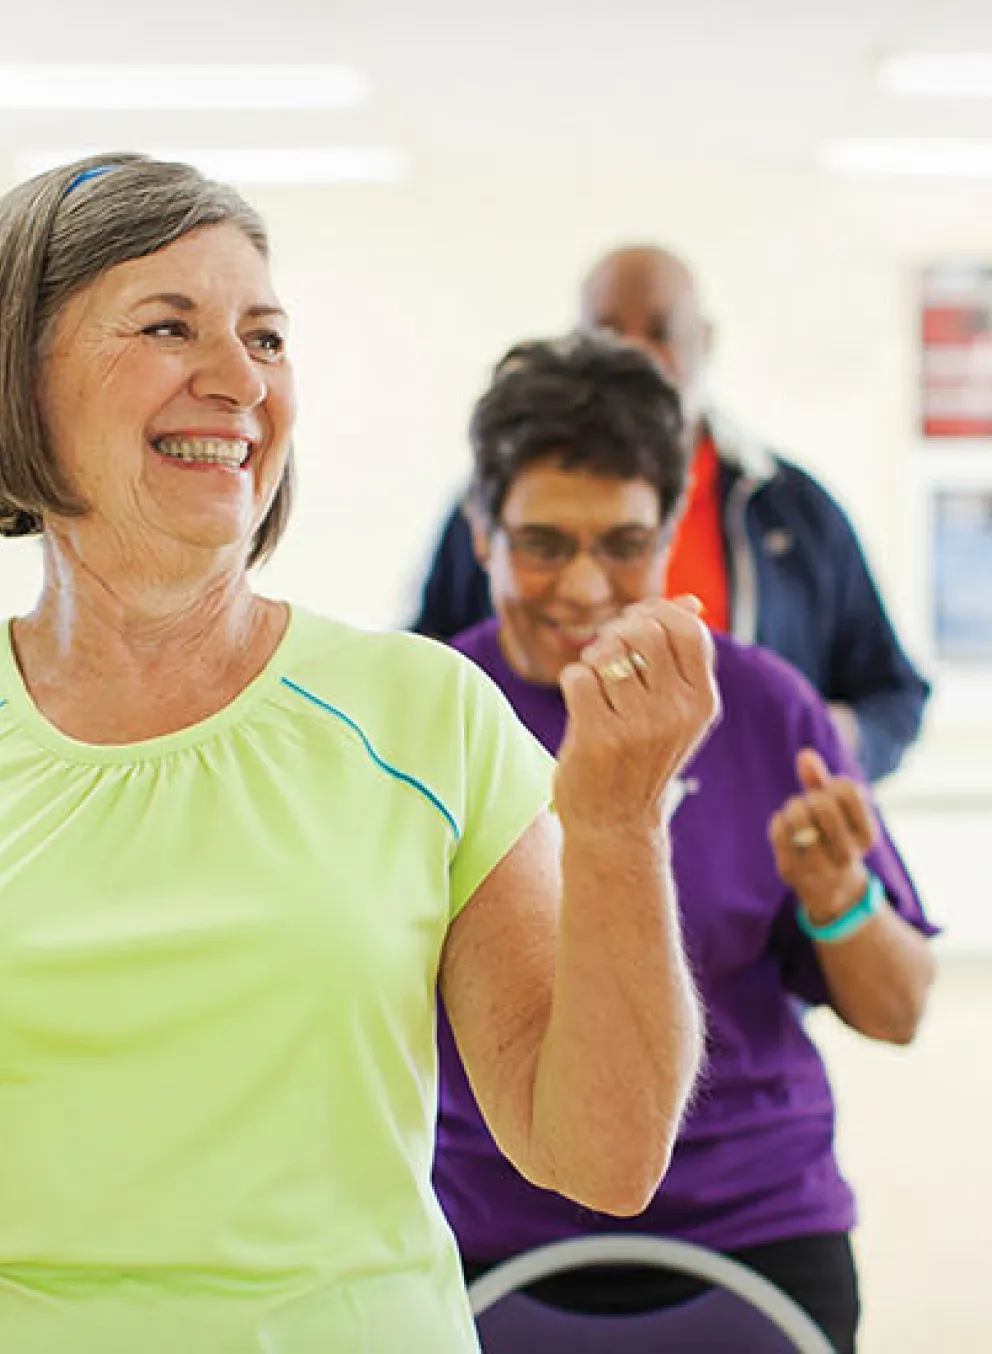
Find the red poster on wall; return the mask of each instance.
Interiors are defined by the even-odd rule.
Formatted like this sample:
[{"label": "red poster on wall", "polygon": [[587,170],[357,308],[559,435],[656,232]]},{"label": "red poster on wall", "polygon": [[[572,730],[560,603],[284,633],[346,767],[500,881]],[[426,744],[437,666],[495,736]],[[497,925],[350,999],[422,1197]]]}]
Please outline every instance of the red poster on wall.
[{"label": "red poster on wall", "polygon": [[992,437],[992,266],[966,265],[940,265],[925,269],[922,279],[921,314],[921,392],[923,436],[933,438]]}]

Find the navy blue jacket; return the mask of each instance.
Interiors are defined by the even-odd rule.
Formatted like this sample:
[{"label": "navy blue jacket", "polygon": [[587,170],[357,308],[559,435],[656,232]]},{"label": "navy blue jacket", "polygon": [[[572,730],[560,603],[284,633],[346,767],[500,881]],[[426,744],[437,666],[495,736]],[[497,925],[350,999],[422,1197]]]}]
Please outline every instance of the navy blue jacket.
[{"label": "navy blue jacket", "polygon": [[[851,524],[838,504],[810,474],[747,439],[724,419],[714,413],[707,419],[721,462],[720,484],[734,637],[772,649],[802,671],[828,701],[850,705],[858,721],[860,761],[870,779],[876,781],[893,771],[918,735],[930,688],[905,655],[891,624]],[[486,576],[474,558],[470,530],[458,504],[445,523],[423,591],[421,608],[412,629],[445,641],[492,613]]]}]

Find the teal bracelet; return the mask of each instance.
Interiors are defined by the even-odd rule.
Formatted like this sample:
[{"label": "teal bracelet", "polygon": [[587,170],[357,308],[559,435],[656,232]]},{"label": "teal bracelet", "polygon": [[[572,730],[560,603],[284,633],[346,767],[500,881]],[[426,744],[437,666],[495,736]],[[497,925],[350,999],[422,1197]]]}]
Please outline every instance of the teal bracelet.
[{"label": "teal bracelet", "polygon": [[832,944],[846,940],[864,927],[881,908],[885,900],[885,889],[878,877],[869,872],[867,886],[863,895],[847,912],[827,925],[819,926],[810,921],[801,903],[797,905],[796,914],[798,925],[805,935],[819,943]]}]

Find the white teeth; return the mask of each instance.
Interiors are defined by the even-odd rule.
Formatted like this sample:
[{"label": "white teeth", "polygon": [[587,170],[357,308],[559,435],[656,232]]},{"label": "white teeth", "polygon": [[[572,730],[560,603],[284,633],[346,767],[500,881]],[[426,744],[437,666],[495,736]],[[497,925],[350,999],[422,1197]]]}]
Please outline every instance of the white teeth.
[{"label": "white teeth", "polygon": [[235,439],[164,437],[155,442],[156,450],[164,456],[186,462],[190,462],[222,465],[231,468],[241,468],[251,451],[251,444],[247,440]]}]

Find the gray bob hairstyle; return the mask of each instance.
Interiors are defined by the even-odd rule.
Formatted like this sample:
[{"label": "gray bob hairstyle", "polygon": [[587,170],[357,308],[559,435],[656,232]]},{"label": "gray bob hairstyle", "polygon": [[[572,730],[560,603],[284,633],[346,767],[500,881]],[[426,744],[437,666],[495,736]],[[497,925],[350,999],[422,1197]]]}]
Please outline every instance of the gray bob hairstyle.
[{"label": "gray bob hairstyle", "polygon": [[[201,226],[229,223],[239,227],[263,257],[268,258],[268,238],[260,217],[232,188],[209,180],[188,165],[158,161],[142,155],[125,153],[90,157],[31,178],[0,197],[0,537],[40,534],[45,513],[79,517],[87,509],[56,464],[46,438],[38,398],[38,367],[56,319],[69,299],[115,265],[157,252]],[[293,466],[291,456],[281,483],[251,546],[249,565],[269,557],[286,528],[292,500]]]}]

